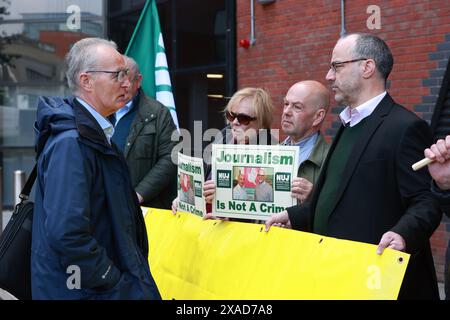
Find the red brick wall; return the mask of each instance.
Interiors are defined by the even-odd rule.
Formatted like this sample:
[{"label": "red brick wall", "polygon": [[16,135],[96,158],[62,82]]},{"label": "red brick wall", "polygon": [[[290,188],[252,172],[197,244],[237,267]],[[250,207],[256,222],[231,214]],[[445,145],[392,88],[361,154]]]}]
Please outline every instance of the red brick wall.
[{"label": "red brick wall", "polygon": [[[325,76],[328,70],[332,50],[341,32],[341,15],[340,0],[279,0],[269,5],[261,5],[255,0],[255,45],[247,49],[237,47],[237,70],[238,88],[249,86],[260,86],[269,90],[277,109],[272,126],[279,129],[282,100],[287,89],[298,80],[313,79],[326,84]],[[347,32],[369,32],[377,34],[387,42],[394,55],[394,68],[391,74],[389,91],[396,101],[430,122],[450,53],[450,1],[434,0],[393,0],[363,1],[346,1],[345,16]],[[433,252],[439,280],[443,281],[443,271],[445,259],[445,248],[449,238],[450,225],[446,218],[432,238]],[[237,39],[250,39],[250,1],[237,0]],[[323,131],[330,140],[334,134],[339,124],[336,120],[341,108],[333,104],[324,124]],[[371,14],[366,12],[369,5],[376,5],[380,8],[381,20],[381,30],[369,30],[366,23]]]},{"label": "red brick wall", "polygon": [[54,47],[56,55],[61,58],[64,58],[66,54],[70,49],[72,44],[84,38],[89,37],[88,34],[79,33],[67,31],[60,31],[49,30],[45,31],[40,31],[39,40],[41,43],[48,44]]}]

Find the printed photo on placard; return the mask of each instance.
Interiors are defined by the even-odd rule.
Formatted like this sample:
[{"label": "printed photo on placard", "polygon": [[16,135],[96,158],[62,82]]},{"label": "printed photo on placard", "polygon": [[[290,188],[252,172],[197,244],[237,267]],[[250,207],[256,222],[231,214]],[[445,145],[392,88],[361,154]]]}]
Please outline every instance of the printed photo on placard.
[{"label": "printed photo on placard", "polygon": [[247,200],[258,201],[273,202],[274,197],[273,184],[273,168],[267,167],[253,167],[233,166],[233,191],[232,200]]},{"label": "printed photo on placard", "polygon": [[291,197],[291,183],[297,172],[299,148],[298,146],[283,146],[231,145],[212,145],[212,177],[216,185],[216,192],[212,207],[213,216],[224,217],[231,217],[249,219],[265,220],[273,214],[284,210],[288,207],[296,204],[295,199]]},{"label": "printed photo on placard", "polygon": [[189,212],[200,216],[204,216],[206,212],[205,200],[202,193],[204,181],[203,164],[203,159],[194,157],[190,157],[179,153],[178,156],[178,197],[179,201],[178,206],[178,211]]}]

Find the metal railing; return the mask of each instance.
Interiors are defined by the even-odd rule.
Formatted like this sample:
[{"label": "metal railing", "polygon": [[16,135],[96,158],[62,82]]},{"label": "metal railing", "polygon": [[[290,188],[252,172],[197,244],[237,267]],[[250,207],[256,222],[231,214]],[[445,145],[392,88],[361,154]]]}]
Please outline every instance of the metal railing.
[{"label": "metal railing", "polygon": [[[24,186],[26,182],[26,174],[25,172],[20,170],[16,170],[15,172],[14,170],[13,184],[14,206],[18,203],[20,202],[20,197],[19,197]],[[0,236],[5,226],[3,224],[4,217],[3,198],[3,171],[1,166],[0,169]]]},{"label": "metal railing", "polygon": [[26,174],[24,171],[20,170],[15,170],[14,173],[14,205],[18,204],[21,200],[20,197],[19,197],[24,186],[26,181]]}]

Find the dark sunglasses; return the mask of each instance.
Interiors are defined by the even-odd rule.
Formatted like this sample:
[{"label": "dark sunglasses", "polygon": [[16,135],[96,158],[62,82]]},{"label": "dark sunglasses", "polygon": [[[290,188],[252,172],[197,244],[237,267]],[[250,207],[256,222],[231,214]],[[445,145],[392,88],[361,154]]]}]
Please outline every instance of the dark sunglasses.
[{"label": "dark sunglasses", "polygon": [[248,115],[244,114],[236,114],[232,112],[228,111],[226,111],[226,117],[228,121],[233,122],[237,117],[238,122],[243,125],[247,125],[252,121],[256,120],[257,119],[256,117],[252,117]]}]

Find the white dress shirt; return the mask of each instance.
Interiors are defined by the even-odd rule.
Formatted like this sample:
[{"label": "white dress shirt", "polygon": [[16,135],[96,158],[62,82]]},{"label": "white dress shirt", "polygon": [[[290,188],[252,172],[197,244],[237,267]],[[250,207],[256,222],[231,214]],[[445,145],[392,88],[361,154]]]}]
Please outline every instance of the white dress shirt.
[{"label": "white dress shirt", "polygon": [[353,108],[353,109],[347,106],[340,114],[339,116],[344,126],[348,126],[352,127],[356,125],[371,114],[387,93],[385,90],[384,92],[358,106],[359,107]]}]

